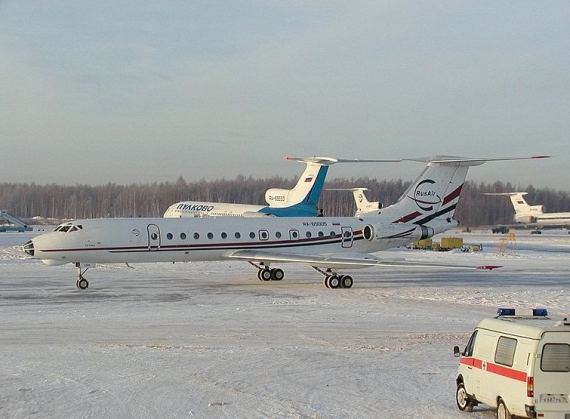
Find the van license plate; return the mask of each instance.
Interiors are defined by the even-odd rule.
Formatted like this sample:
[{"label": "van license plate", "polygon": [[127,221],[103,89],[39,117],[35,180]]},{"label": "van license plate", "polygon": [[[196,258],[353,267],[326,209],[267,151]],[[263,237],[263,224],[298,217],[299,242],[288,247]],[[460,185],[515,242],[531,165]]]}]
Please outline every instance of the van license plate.
[{"label": "van license plate", "polygon": [[567,395],[557,395],[545,394],[541,394],[540,397],[540,403],[568,403],[569,399]]}]

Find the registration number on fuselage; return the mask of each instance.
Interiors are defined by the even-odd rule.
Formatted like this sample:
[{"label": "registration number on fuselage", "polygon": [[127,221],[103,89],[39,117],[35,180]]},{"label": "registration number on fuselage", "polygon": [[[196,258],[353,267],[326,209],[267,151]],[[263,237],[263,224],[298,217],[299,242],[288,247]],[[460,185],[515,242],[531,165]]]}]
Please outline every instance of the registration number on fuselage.
[{"label": "registration number on fuselage", "polygon": [[327,222],[303,222],[303,226],[307,226],[320,227],[329,225],[327,223]]}]

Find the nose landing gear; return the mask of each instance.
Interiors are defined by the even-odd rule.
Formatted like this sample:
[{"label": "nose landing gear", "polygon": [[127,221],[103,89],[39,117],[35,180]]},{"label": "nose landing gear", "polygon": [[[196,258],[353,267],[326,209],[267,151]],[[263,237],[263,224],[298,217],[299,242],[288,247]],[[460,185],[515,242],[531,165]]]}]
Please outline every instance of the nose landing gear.
[{"label": "nose landing gear", "polygon": [[87,289],[89,285],[89,282],[85,279],[83,275],[89,268],[90,267],[88,267],[83,270],[82,271],[81,263],[77,262],[79,263],[75,263],[78,270],[78,277],[76,281],[76,287],[83,290]]}]

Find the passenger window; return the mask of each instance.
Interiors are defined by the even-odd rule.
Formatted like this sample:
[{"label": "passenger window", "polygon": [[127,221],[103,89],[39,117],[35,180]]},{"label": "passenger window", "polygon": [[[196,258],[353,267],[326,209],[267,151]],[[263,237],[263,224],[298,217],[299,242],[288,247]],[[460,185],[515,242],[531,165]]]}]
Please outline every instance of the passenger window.
[{"label": "passenger window", "polygon": [[276,238],[280,239],[282,236],[283,235],[279,232],[277,232],[275,233],[276,237]]},{"label": "passenger window", "polygon": [[227,237],[227,233],[223,232],[221,234],[221,238],[224,239],[228,238]]},{"label": "passenger window", "polygon": [[570,372],[570,345],[566,344],[545,344],[542,351],[541,366],[541,370],[547,372]]},{"label": "passenger window", "polygon": [[180,235],[180,239],[184,240],[186,239],[186,235],[185,233],[181,233]]},{"label": "passenger window", "polygon": [[213,233],[209,232],[207,235],[207,236],[209,239],[213,239],[214,235],[213,237]]},{"label": "passenger window", "polygon": [[475,331],[470,338],[466,347],[463,353],[463,356],[470,357],[474,356],[473,355],[474,346],[477,334],[477,331]]},{"label": "passenger window", "polygon": [[193,239],[197,239],[196,240],[200,238],[200,237],[199,233],[195,232],[193,237],[195,238]]},{"label": "passenger window", "polygon": [[254,232],[250,232],[249,235],[250,238],[253,239],[256,237]]},{"label": "passenger window", "polygon": [[312,236],[311,232],[309,231],[306,232],[306,237],[309,238],[313,237]]},{"label": "passenger window", "polygon": [[240,239],[241,235],[239,232],[236,232],[235,234],[235,238],[238,239]]},{"label": "passenger window", "polygon": [[498,341],[495,356],[495,363],[511,367],[513,364],[514,356],[517,343],[517,339],[509,338],[501,336]]},{"label": "passenger window", "polygon": [[318,232],[318,237],[321,238],[325,237],[324,236],[324,233],[321,231]]},{"label": "passenger window", "polygon": [[172,240],[173,236],[171,233],[168,233],[166,236],[168,240]]}]

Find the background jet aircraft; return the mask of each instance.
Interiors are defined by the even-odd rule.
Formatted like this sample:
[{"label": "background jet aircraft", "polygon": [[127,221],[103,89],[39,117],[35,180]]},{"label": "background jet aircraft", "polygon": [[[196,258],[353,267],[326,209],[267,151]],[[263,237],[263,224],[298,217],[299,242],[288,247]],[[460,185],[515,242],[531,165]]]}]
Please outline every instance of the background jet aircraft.
[{"label": "background jet aircraft", "polygon": [[542,205],[536,205],[532,206],[527,203],[523,197],[528,192],[510,192],[508,193],[485,193],[485,195],[504,196],[509,196],[515,210],[514,221],[519,224],[524,224],[536,226],[558,226],[562,227],[566,226],[570,226],[570,212],[546,213],[546,208]]},{"label": "background jet aircraft", "polygon": [[318,216],[318,204],[329,166],[338,163],[402,162],[401,159],[389,160],[336,159],[329,157],[310,157],[306,158],[289,157],[285,159],[306,163],[306,168],[293,189],[285,189],[273,188],[266,190],[265,199],[269,206],[195,201],[184,201],[171,205],[162,216],[168,218],[203,217],[238,216],[242,217],[285,216]]},{"label": "background jet aircraft", "polygon": [[354,216],[358,217],[367,213],[374,212],[379,210],[383,208],[383,204],[378,201],[369,201],[363,192],[369,190],[368,188],[348,188],[350,189],[333,188],[327,190],[330,190],[345,191],[349,191],[353,193],[353,195],[357,209]]},{"label": "background jet aircraft", "polygon": [[307,264],[325,276],[324,285],[330,288],[351,288],[353,284],[352,276],[337,274],[337,270],[383,265],[392,266],[413,264],[379,258],[371,253],[407,244],[416,240],[428,238],[457,226],[457,221],[453,217],[466,175],[469,167],[493,160],[511,160],[516,158],[472,159],[448,157],[417,160],[428,162],[426,168],[395,204],[362,217],[289,217],[241,218],[223,217],[215,220],[210,218],[126,218],[79,220],[62,224],[53,232],[37,236],[22,246],[25,253],[50,265],[74,263],[78,271],[76,286],[84,290],[89,285],[83,274],[93,263],[181,262],[211,260],[243,260],[257,267],[259,280],[282,280],[285,274],[281,268],[269,268],[272,263],[294,262]]}]

